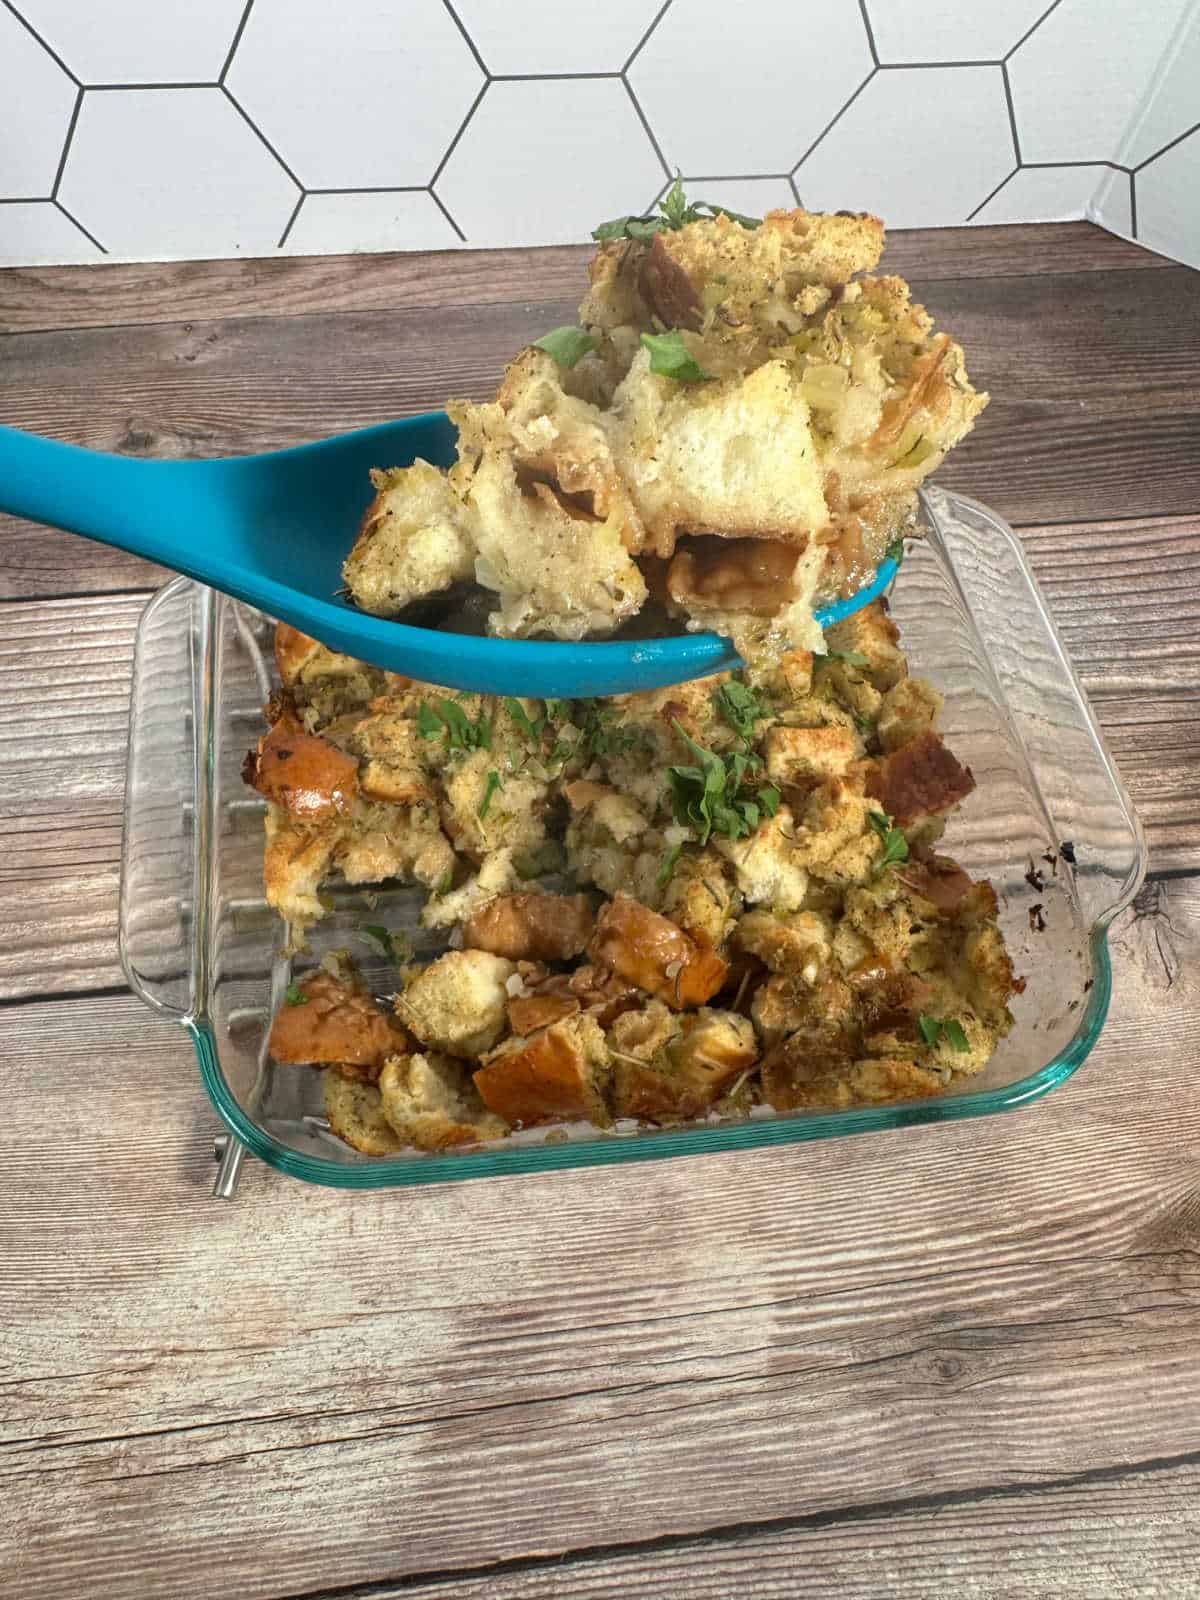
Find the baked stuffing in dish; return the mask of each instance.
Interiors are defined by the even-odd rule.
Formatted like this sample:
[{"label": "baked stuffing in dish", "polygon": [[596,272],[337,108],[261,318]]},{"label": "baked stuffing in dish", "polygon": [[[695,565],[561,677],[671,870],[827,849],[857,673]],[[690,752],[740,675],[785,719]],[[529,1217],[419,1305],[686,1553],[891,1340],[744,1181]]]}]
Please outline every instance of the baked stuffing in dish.
[{"label": "baked stuffing in dish", "polygon": [[884,225],[873,216],[776,211],[760,222],[686,200],[677,184],[653,219],[624,218],[602,227],[578,326],[555,330],[515,357],[493,402],[450,404],[459,432],[457,463],[447,472],[423,461],[373,474],[377,494],[343,570],[348,592],[358,606],[377,615],[402,617],[417,603],[474,585],[488,594],[485,626],[495,636],[576,640],[620,633],[652,602],[639,627],[711,629],[731,637],[745,661],[766,665],[791,648],[821,649],[813,608],[868,582],[888,548],[913,529],[917,487],[970,428],[989,397],[973,391],[960,347],[934,325],[900,277],[872,275],[884,245]]},{"label": "baked stuffing in dish", "polygon": [[271,1029],[270,1050],[277,1063],[323,1067],[329,1126],[357,1149],[376,1156],[505,1140],[512,1131],[572,1122],[662,1124],[928,1098],[981,1071],[1012,1022],[1007,1001],[1019,989],[996,920],[996,894],[936,850],[948,815],[975,786],[936,731],[942,699],[930,683],[911,676],[887,608],[877,602],[827,631],[825,656],[792,649],[775,664],[606,701],[549,701],[456,695],[363,665],[281,625],[275,638],[281,688],[268,707],[270,727],[246,762],[246,777],[267,799],[265,888],[302,952],[306,929],[327,914],[321,886],[406,881],[427,891],[420,922],[444,947],[436,959],[418,963],[400,930],[366,929],[395,962],[394,994],[372,996],[347,953],[329,957],[292,985]]}]

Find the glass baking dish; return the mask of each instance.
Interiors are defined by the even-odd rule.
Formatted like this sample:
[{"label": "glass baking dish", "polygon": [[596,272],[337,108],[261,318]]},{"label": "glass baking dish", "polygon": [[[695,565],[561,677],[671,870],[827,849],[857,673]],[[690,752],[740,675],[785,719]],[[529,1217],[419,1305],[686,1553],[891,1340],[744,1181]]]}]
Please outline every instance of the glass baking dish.
[{"label": "glass baking dish", "polygon": [[[983,1074],[941,1099],[829,1113],[779,1114],[758,1107],[750,1118],[658,1130],[532,1129],[503,1144],[458,1153],[370,1159],[341,1144],[324,1123],[318,1072],[274,1065],[264,1051],[269,1022],[290,980],[281,922],[265,903],[261,880],[263,802],[241,782],[242,760],[264,726],[261,710],[273,684],[270,621],[250,608],[181,578],[152,598],[139,624],[134,665],[120,914],[120,954],[130,985],[151,1007],[185,1027],[194,1043],[205,1089],[232,1136],[222,1192],[229,1193],[241,1147],[298,1179],[352,1188],[404,1185],[774,1145],[998,1112],[1028,1103],[1063,1082],[1088,1055],[1104,1023],[1112,989],[1107,924],[1135,896],[1146,867],[1142,832],[1014,535],[993,512],[965,497],[934,490],[922,502],[929,537],[913,544],[890,600],[913,671],[933,680],[946,697],[942,729],[957,757],[973,769],[978,787],[950,823],[944,845],[972,874],[990,877],[1001,897],[1001,924],[1025,991],[1012,1004],[1016,1025]],[[412,888],[334,888],[335,912],[312,933],[313,953],[353,944],[377,993],[394,987],[394,976],[353,937],[363,921],[415,928],[421,897]],[[440,949],[418,930],[415,944],[424,955]]]}]

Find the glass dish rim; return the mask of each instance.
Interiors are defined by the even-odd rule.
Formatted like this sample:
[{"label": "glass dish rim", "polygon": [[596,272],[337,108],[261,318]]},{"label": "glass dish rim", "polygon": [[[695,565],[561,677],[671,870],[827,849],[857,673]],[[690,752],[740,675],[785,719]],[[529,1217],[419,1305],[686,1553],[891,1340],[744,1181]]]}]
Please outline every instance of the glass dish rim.
[{"label": "glass dish rim", "polygon": [[[791,1114],[622,1134],[605,1131],[592,1138],[450,1154],[410,1155],[350,1162],[314,1156],[289,1148],[256,1123],[239,1105],[221,1069],[217,1041],[207,1014],[207,962],[197,948],[208,921],[208,882],[196,882],[197,916],[193,932],[192,997],[186,1012],[165,1004],[139,981],[127,956],[124,923],[120,930],[120,960],[131,989],[155,1010],[182,1025],[192,1041],[204,1088],[219,1117],[239,1144],[289,1176],[328,1187],[358,1189],[381,1188],[539,1172],[762,1148],[997,1113],[1034,1102],[1066,1081],[1091,1053],[1107,1019],[1112,993],[1112,966],[1107,934],[1112,920],[1130,903],[1145,875],[1146,849],[1142,827],[1054,625],[1017,535],[1003,518],[982,503],[956,491],[936,491],[939,500],[960,502],[986,515],[1013,550],[1053,638],[1131,835],[1131,867],[1109,907],[1098,915],[1088,933],[1094,977],[1075,1033],[1050,1061],[1009,1085],[930,1100],[807,1114]],[[144,624],[159,604],[194,580],[177,576],[152,595],[139,619],[134,659],[136,673]],[[198,749],[197,788],[211,778],[211,752]],[[207,607],[210,649],[216,609]],[[122,878],[128,841],[127,828],[122,851]],[[211,739],[211,718],[206,716],[206,732]],[[197,837],[197,856],[205,843]]]}]

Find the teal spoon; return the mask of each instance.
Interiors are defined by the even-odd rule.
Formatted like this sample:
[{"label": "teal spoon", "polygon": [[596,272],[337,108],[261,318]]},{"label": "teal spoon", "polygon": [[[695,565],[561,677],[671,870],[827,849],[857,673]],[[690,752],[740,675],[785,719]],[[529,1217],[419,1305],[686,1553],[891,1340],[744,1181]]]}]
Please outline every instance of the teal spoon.
[{"label": "teal spoon", "polygon": [[[584,698],[657,688],[739,666],[740,659],[729,641],[709,632],[627,642],[572,643],[499,640],[413,626],[365,614],[340,598],[341,565],[371,495],[369,468],[407,465],[419,457],[444,467],[454,461],[456,432],[446,414],[437,411],[287,450],[245,457],[197,461],[157,461],[95,452],[0,426],[0,509],[126,550],[220,589],[352,656],[417,679],[462,690],[541,697]],[[823,627],[859,609],[884,590],[895,576],[896,562],[885,559],[867,588],[816,613]]]}]

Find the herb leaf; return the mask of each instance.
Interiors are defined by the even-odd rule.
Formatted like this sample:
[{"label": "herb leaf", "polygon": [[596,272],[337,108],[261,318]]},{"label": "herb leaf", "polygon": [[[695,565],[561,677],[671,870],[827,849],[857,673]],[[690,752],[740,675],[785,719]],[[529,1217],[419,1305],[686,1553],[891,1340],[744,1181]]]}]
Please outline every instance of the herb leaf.
[{"label": "herb leaf", "polygon": [[682,848],[682,844],[676,844],[669,849],[664,858],[656,878],[656,887],[663,888],[668,884],[678,861]]},{"label": "herb leaf", "polygon": [[930,1048],[935,1048],[943,1038],[956,1053],[967,1053],[971,1049],[965,1030],[958,1019],[940,1019],[927,1014],[921,1014],[918,1018],[918,1027],[924,1043]]},{"label": "herb leaf", "polygon": [[870,811],[866,814],[868,823],[882,841],[883,847],[882,854],[874,869],[874,876],[878,877],[891,866],[905,862],[909,859],[909,847],[907,839],[903,832],[893,826],[892,819],[882,812]]},{"label": "herb leaf", "polygon": [[428,739],[444,731],[447,739],[447,747],[452,750],[491,749],[492,722],[481,712],[477,721],[471,721],[458,703],[447,698],[437,700],[435,709],[423,701],[418,709],[417,720],[419,732]]},{"label": "herb leaf", "polygon": [[494,794],[504,786],[499,773],[494,769],[488,771],[485,792],[478,809],[478,816],[481,820],[486,817]]},{"label": "herb leaf", "polygon": [[505,697],[503,703],[509,714],[527,736],[536,743],[540,741],[545,724],[545,717],[534,722],[528,715],[518,700],[512,697]]},{"label": "herb leaf", "polygon": [[640,342],[651,354],[650,368],[652,373],[669,377],[682,382],[696,382],[708,379],[713,376],[702,368],[686,345],[679,330],[675,329],[660,335],[644,333],[640,334]]},{"label": "herb leaf", "polygon": [[869,658],[860,652],[851,650],[843,651],[832,650],[827,652],[826,659],[831,661],[839,660],[847,665],[857,668],[868,668],[870,664]]},{"label": "herb leaf", "polygon": [[602,224],[593,230],[592,237],[599,242],[622,238],[628,238],[647,243],[657,232],[680,229],[688,224],[709,217],[726,216],[744,228],[755,229],[761,225],[761,219],[742,215],[720,204],[699,200],[688,202],[682,186],[679,174],[667,193],[658,203],[659,216],[623,216]]},{"label": "herb leaf", "polygon": [[886,558],[895,561],[898,565],[902,563],[905,555],[905,546],[903,538],[898,536],[890,542],[885,551]]},{"label": "herb leaf", "polygon": [[567,325],[554,329],[533,342],[533,347],[550,355],[557,365],[564,368],[573,368],[582,357],[594,348],[594,341],[591,335],[578,326]]},{"label": "herb leaf", "polygon": [[731,679],[719,687],[713,697],[714,706],[725,722],[748,744],[753,743],[755,722],[771,714],[756,692],[738,679]]},{"label": "herb leaf", "polygon": [[309,1003],[310,997],[304,991],[297,982],[293,981],[287,987],[285,994],[285,1001],[290,1006],[296,1006]]},{"label": "herb leaf", "polygon": [[358,931],[359,938],[374,948],[386,959],[400,966],[411,957],[412,951],[410,942],[403,933],[392,933],[384,925],[362,925]]},{"label": "herb leaf", "polygon": [[672,725],[698,762],[696,766],[673,765],[667,768],[675,820],[691,828],[702,845],[715,833],[733,839],[743,838],[755,830],[763,814],[774,816],[779,806],[779,790],[770,786],[758,788],[746,781],[747,774],[761,767],[761,759],[752,753],[741,751],[722,757],[694,742],[676,719]]}]

